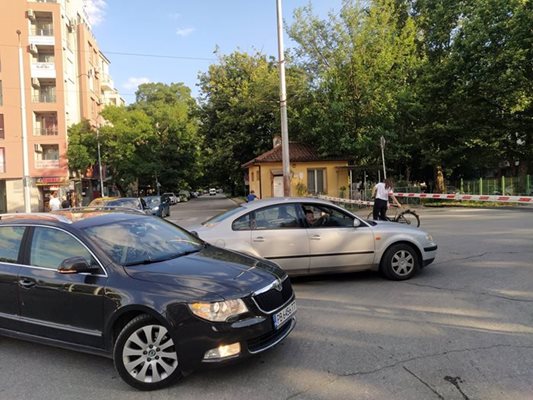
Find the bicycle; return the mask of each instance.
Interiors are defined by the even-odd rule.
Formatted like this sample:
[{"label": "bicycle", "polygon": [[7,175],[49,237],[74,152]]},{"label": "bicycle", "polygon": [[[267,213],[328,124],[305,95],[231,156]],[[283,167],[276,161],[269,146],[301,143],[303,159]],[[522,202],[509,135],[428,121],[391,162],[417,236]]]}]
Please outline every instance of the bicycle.
[{"label": "bicycle", "polygon": [[[409,209],[405,209],[398,213],[398,207],[396,207],[396,214],[392,217],[386,216],[387,220],[391,222],[404,223],[402,224],[412,225],[418,227],[420,226],[420,218],[416,211]],[[371,211],[366,219],[373,219],[373,211]]]}]

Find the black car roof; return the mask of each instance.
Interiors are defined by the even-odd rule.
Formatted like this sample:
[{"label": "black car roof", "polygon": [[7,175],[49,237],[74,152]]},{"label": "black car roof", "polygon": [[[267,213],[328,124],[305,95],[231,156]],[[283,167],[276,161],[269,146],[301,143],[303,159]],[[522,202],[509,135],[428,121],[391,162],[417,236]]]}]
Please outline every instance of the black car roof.
[{"label": "black car roof", "polygon": [[65,225],[75,226],[79,228],[104,224],[125,220],[137,218],[148,217],[137,212],[117,211],[103,209],[99,210],[95,209],[78,209],[70,210],[66,209],[52,212],[32,213],[0,214],[0,225],[17,223],[18,224],[33,224],[37,223],[41,224],[58,226]]}]

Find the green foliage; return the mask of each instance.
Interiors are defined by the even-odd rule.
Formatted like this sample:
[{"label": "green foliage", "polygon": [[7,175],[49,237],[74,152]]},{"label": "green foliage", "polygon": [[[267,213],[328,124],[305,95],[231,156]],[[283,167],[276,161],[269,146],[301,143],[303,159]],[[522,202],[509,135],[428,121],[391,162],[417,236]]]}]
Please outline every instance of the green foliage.
[{"label": "green foliage", "polygon": [[296,52],[309,74],[313,77],[313,106],[308,108],[305,115],[309,141],[318,145],[322,152],[330,154],[352,154],[359,165],[377,165],[380,159],[379,137],[384,136],[390,145],[389,156],[392,162],[408,161],[410,156],[406,143],[407,129],[411,123],[410,109],[417,106],[413,83],[420,60],[417,55],[415,22],[392,0],[375,0],[365,7],[358,3],[346,1],[340,15],[331,15],[327,21],[321,21],[312,14],[312,8],[308,6],[295,12],[295,21],[289,30],[289,35],[300,45]]},{"label": "green foliage", "polygon": [[[209,66],[208,72],[200,75],[200,86],[202,97],[200,115],[201,121],[200,130],[206,141],[206,166],[211,178],[210,183],[226,187],[233,193],[244,193],[243,164],[272,147],[272,138],[280,132],[279,103],[279,77],[276,63],[259,53],[252,56],[238,52],[220,57],[219,64]],[[305,76],[300,71],[287,67],[287,87],[295,102],[305,87]],[[291,111],[289,115],[290,121],[299,119]],[[298,129],[296,123],[293,128]]]},{"label": "green foliage", "polygon": [[88,121],[84,121],[71,126],[68,130],[69,145],[67,151],[68,164],[71,171],[77,171],[83,173],[88,168],[97,162],[97,147],[95,135]]}]

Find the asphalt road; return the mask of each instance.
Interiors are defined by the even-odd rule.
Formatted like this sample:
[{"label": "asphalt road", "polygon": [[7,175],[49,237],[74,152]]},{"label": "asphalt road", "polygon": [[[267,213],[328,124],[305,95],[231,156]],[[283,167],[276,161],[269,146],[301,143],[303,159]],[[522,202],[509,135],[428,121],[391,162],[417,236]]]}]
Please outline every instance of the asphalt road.
[{"label": "asphalt road", "polygon": [[[299,306],[297,327],[283,343],[273,350],[231,367],[199,371],[166,390],[148,393],[138,392],[121,381],[115,371],[111,360],[0,337],[0,399],[195,399],[289,399],[294,400],[356,399],[459,400],[490,399],[505,400],[533,399],[533,209],[420,209],[422,227],[433,235],[440,248],[436,261],[415,278],[404,282],[387,281],[370,272],[293,280]],[[170,219],[185,227],[193,225],[235,204],[217,194],[172,207]]]}]

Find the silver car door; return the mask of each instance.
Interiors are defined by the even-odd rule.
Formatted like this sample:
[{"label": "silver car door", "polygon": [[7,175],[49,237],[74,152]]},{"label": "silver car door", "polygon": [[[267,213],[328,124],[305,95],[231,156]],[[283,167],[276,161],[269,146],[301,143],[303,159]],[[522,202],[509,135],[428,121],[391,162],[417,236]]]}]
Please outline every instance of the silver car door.
[{"label": "silver car door", "polygon": [[342,271],[353,271],[367,269],[374,261],[374,237],[370,228],[366,226],[354,227],[354,217],[337,208],[315,203],[308,203],[304,205],[304,212],[313,211],[314,222],[306,221],[310,250],[310,273],[326,272],[335,270]]},{"label": "silver car door", "polygon": [[308,273],[309,265],[309,243],[306,230],[297,210],[297,204],[288,204],[284,203],[259,209],[254,212],[253,228],[251,240],[253,248],[263,257],[276,262],[284,269],[290,273],[295,274],[304,274]]}]

